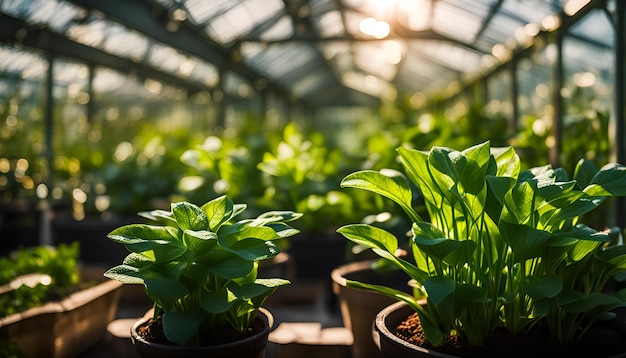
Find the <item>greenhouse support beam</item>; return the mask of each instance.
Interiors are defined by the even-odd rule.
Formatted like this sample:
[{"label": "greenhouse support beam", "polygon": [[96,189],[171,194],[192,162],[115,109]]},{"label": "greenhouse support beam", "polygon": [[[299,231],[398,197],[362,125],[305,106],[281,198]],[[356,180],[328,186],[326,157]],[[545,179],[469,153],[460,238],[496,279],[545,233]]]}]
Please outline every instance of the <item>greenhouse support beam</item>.
[{"label": "greenhouse support beam", "polygon": [[[184,88],[190,93],[195,93],[209,89],[207,86],[195,83],[124,58],[73,41],[50,30],[29,24],[21,20],[0,13],[0,43],[15,44],[23,45],[36,50],[43,51],[59,56],[88,64],[93,64],[114,69],[123,73],[129,73],[141,78],[151,78],[175,86]],[[22,29],[27,29],[27,35],[19,40],[15,39],[15,34]]]},{"label": "greenhouse support beam", "polygon": [[[163,16],[167,16],[167,10],[154,2],[143,0],[68,0],[71,2],[87,9],[100,11],[115,22],[146,35],[160,42],[191,55],[196,56],[209,62],[221,69],[226,69],[234,72],[245,78],[252,83],[258,80],[265,80],[264,76],[239,61],[233,61],[229,49],[222,46],[207,36],[202,28],[195,26],[188,22],[182,22],[180,27],[174,32],[168,31],[165,26]],[[284,96],[288,95],[290,91],[273,82],[268,84],[269,89]],[[162,16],[155,15],[160,11]]]},{"label": "greenhouse support beam", "polygon": [[[45,87],[45,96],[46,96],[44,117],[45,159],[45,171],[44,182],[48,189],[49,194],[52,191],[54,183],[53,178],[53,161],[54,155],[53,151],[54,147],[53,139],[54,123],[54,96],[53,92],[54,82],[54,68],[55,60],[53,54],[48,54],[47,57],[48,66],[46,74]],[[47,197],[43,202],[40,222],[39,245],[52,245],[51,230],[50,209]]]},{"label": "greenhouse support beam", "polygon": [[560,156],[562,145],[562,134],[563,100],[561,92],[564,84],[563,44],[563,36],[565,32],[563,29],[558,29],[555,37],[556,55],[554,70],[553,87],[553,132],[552,134],[554,139],[552,147],[550,147],[550,162],[554,168],[560,167]]},{"label": "greenhouse support beam", "polygon": [[515,56],[510,63],[510,69],[509,69],[511,76],[510,91],[511,95],[512,109],[509,120],[509,132],[511,136],[517,135],[518,128],[519,104],[518,99],[519,95],[518,74],[517,72],[519,59]]},{"label": "greenhouse support beam", "polygon": [[[616,77],[615,86],[615,96],[614,100],[615,106],[615,138],[613,138],[616,150],[616,162],[626,164],[626,135],[625,131],[626,121],[626,59],[625,55],[626,49],[626,2],[622,1],[616,1],[616,12],[615,23],[616,33],[615,56],[615,73]],[[615,224],[621,227],[626,227],[626,200],[622,197],[618,197],[615,203]]]}]

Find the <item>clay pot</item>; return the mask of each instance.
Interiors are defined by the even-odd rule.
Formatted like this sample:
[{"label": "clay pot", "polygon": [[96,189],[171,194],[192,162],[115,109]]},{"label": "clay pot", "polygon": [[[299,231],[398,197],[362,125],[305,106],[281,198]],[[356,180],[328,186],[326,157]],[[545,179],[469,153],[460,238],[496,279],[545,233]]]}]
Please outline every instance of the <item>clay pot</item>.
[{"label": "clay pot", "polygon": [[270,330],[273,324],[273,317],[268,310],[261,308],[256,318],[263,321],[263,330],[255,335],[239,341],[220,345],[197,347],[191,347],[170,345],[153,343],[142,338],[137,332],[137,328],[146,323],[149,319],[147,315],[136,322],[131,329],[131,340],[137,351],[143,358],[168,358],[172,357],[183,358],[208,357],[223,358],[241,357],[242,358],[264,358]]},{"label": "clay pot", "polygon": [[374,320],[379,311],[398,300],[376,292],[347,287],[345,283],[347,279],[366,283],[379,284],[410,292],[411,288],[407,285],[409,278],[402,270],[397,270],[386,272],[377,271],[372,268],[375,260],[368,260],[341,265],[332,271],[331,276],[333,283],[333,291],[339,298],[340,307],[344,326],[351,330],[353,337],[352,356],[362,358],[376,358],[380,357],[379,351],[372,338],[372,328]]}]

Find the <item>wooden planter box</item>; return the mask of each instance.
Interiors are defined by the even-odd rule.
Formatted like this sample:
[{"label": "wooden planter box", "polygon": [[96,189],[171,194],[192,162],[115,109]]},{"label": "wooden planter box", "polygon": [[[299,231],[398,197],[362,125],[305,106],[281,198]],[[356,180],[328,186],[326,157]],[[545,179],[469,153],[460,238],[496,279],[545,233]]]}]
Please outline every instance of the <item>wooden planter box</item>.
[{"label": "wooden planter box", "polygon": [[53,302],[5,317],[0,319],[0,340],[12,340],[18,345],[24,357],[46,357],[55,358],[75,357],[105,337],[107,330],[107,325],[115,318],[121,291],[122,284],[118,281],[108,280],[102,276],[103,270],[99,268],[85,268],[80,270],[83,280],[94,280],[100,284],[75,293],[61,301]]}]

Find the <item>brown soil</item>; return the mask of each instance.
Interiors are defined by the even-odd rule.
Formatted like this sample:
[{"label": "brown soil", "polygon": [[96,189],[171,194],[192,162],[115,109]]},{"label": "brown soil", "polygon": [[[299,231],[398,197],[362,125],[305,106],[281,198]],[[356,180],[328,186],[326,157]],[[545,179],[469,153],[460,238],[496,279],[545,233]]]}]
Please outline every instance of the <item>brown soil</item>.
[{"label": "brown soil", "polygon": [[626,321],[618,316],[616,319],[595,325],[580,341],[570,345],[561,345],[549,337],[546,327],[539,324],[531,331],[525,334],[514,337],[503,330],[498,330],[491,341],[484,347],[471,346],[462,338],[458,336],[451,337],[438,347],[434,347],[424,339],[417,313],[413,313],[396,328],[396,335],[400,338],[419,346],[446,354],[464,357],[505,357],[509,358],[524,357],[559,357],[563,356],[582,357],[609,357],[626,351]]},{"label": "brown soil", "polygon": [[[263,321],[258,318],[253,323],[253,325],[243,332],[238,331],[229,326],[222,327],[214,329],[207,329],[200,332],[201,346],[210,346],[230,343],[250,337],[262,331],[264,327]],[[178,345],[172,342],[171,342],[165,337],[161,319],[157,318],[158,319],[151,319],[145,324],[138,327],[138,334],[147,341],[154,343],[169,345]]]}]

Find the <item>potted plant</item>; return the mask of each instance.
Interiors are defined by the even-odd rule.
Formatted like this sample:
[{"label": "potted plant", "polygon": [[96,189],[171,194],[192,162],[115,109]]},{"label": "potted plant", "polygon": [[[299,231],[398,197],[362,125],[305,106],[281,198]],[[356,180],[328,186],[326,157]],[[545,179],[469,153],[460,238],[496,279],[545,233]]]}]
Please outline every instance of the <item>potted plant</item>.
[{"label": "potted plant", "polygon": [[[303,214],[303,218],[294,226],[302,232],[285,246],[294,264],[295,278],[306,279],[322,279],[327,282],[332,269],[344,262],[345,257],[346,243],[336,231],[343,219],[354,212],[350,196],[333,188],[337,188],[341,177],[340,172],[341,152],[326,145],[323,135],[318,132],[305,133],[298,128],[295,123],[291,122],[284,127],[281,137],[264,153],[262,161],[258,165],[258,169],[264,174],[263,179],[266,186],[263,196],[259,202],[262,207],[283,207]],[[323,255],[325,260],[318,259]]]},{"label": "potted plant", "polygon": [[[522,355],[555,355],[569,351],[592,354],[581,342],[588,340],[590,332],[615,316],[614,310],[624,304],[624,292],[607,292],[606,285],[614,275],[626,270],[626,247],[612,242],[607,232],[596,230],[578,222],[580,216],[596,208],[608,197],[626,195],[626,167],[618,164],[608,165],[599,170],[587,160],[580,160],[571,181],[565,171],[548,165],[521,171],[520,161],[513,148],[491,148],[489,141],[460,151],[435,146],[428,152],[405,148],[397,148],[406,173],[394,172],[358,171],[344,178],[341,186],[366,189],[395,201],[412,220],[409,259],[397,257],[398,239],[387,231],[367,224],[349,224],[337,230],[351,241],[372,248],[375,253],[397,265],[413,279],[416,289],[410,294],[381,285],[347,281],[348,286],[372,290],[394,297],[400,302],[385,309],[376,317],[376,328],[380,335],[380,345],[384,356],[435,354],[439,356]],[[410,183],[416,186],[425,201],[430,220],[423,219],[412,207],[413,194]],[[610,355],[626,351],[623,339],[614,352],[603,352],[596,344],[593,356]],[[546,351],[538,351],[539,344],[528,340],[535,335],[550,338],[543,341],[551,344]],[[497,352],[496,343],[505,338],[514,351]],[[418,318],[420,335],[413,337],[413,321],[408,320],[409,312],[412,320]],[[387,334],[395,331],[404,338]],[[514,345],[516,341],[526,342],[523,346]]]},{"label": "potted plant", "polygon": [[235,222],[234,218],[245,210],[246,204],[235,204],[228,196],[221,196],[200,206],[184,201],[171,204],[171,211],[157,210],[141,213],[144,217],[157,221],[158,225],[136,224],[123,226],[112,231],[107,237],[123,245],[131,252],[121,264],[108,270],[104,276],[129,284],[143,284],[148,297],[155,303],[152,316],[138,321],[132,328],[132,340],[141,356],[150,356],[162,354],[191,356],[195,354],[230,357],[263,357],[272,318],[270,313],[261,307],[265,299],[280,286],[290,283],[281,278],[257,279],[258,262],[276,256],[280,251],[274,241],[294,235],[299,232],[285,223],[299,218],[301,214],[288,211],[274,211],[265,213],[253,219],[245,219]]},{"label": "potted plant", "polygon": [[78,242],[70,244],[62,244],[55,246],[38,246],[18,249],[11,257],[0,257],[0,355],[9,354],[4,350],[10,347],[15,352],[7,356],[40,357],[64,357],[77,356],[104,338],[107,331],[107,325],[115,318],[121,291],[121,283],[104,279],[101,274],[105,271],[97,267],[80,265],[78,261],[79,251]]}]

